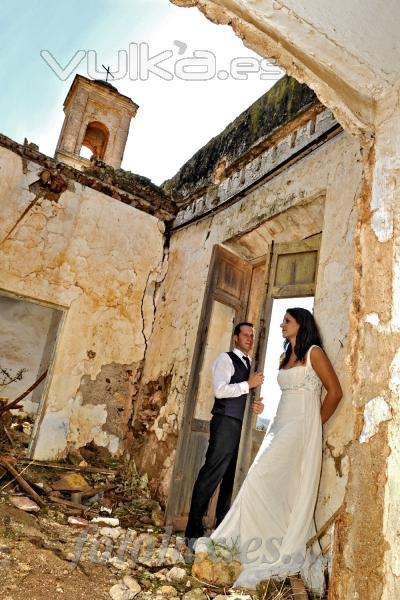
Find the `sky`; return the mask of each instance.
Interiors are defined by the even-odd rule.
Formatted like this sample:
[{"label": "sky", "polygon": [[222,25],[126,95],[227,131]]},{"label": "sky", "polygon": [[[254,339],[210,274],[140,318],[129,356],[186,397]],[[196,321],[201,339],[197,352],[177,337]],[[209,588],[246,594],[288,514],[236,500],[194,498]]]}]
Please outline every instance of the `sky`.
[{"label": "sky", "polygon": [[[18,142],[23,142],[24,138],[39,145],[40,152],[53,156],[63,120],[62,104],[76,73],[96,77],[96,62],[99,78],[105,78],[101,64],[110,67],[116,78],[112,83],[122,93],[132,98],[140,106],[137,115],[132,121],[122,167],[150,178],[158,184],[170,177],[198,150],[274,84],[282,74],[276,66],[269,69],[260,66],[260,57],[246,48],[230,27],[212,24],[197,8],[178,8],[166,0],[63,0],[57,3],[53,0],[2,0],[0,22],[3,55],[0,68],[0,131]],[[246,74],[231,71],[231,60],[251,56],[253,72]],[[146,51],[149,58],[167,51],[171,56],[153,70],[151,61],[146,63]],[[194,57],[195,51],[203,66],[177,66],[180,59]],[[135,52],[142,56],[142,68],[134,74]],[[154,72],[159,66],[172,75],[171,81]],[[214,70],[228,72],[227,79],[212,76]],[[196,71],[203,80],[193,80]]]}]

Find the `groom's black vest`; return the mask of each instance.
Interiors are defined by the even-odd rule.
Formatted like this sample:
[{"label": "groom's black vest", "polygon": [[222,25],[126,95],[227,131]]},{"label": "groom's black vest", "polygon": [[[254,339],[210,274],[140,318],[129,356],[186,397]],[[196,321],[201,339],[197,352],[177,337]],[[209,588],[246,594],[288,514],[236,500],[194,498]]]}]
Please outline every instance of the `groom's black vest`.
[{"label": "groom's black vest", "polygon": [[[240,396],[229,398],[215,398],[212,414],[222,414],[226,416],[232,417],[242,421],[244,413],[247,396],[247,393]],[[249,375],[249,371],[241,359],[233,352],[227,352],[228,356],[231,358],[234,368],[234,372],[230,380],[230,384],[243,382],[248,380]]]}]

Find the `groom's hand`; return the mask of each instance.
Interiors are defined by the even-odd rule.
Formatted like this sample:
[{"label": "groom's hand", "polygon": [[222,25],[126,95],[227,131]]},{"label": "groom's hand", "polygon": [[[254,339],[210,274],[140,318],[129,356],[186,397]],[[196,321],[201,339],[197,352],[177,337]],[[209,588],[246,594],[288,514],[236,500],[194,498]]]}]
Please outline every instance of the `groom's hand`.
[{"label": "groom's hand", "polygon": [[264,380],[264,376],[262,372],[254,372],[250,374],[248,381],[249,389],[252,389],[257,387],[262,384]]},{"label": "groom's hand", "polygon": [[264,405],[262,401],[261,401],[262,399],[255,401],[252,404],[252,409],[255,414],[260,414],[262,413],[264,409]]}]

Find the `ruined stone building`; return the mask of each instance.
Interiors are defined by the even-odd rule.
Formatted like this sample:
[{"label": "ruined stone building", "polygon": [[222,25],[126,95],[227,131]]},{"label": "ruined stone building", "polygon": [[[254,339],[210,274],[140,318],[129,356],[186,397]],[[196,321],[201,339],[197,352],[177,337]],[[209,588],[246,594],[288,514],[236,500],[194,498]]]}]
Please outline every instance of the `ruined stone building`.
[{"label": "ruined stone building", "polygon": [[[247,45],[266,57],[273,57],[289,73],[197,153],[173,177],[158,188],[147,179],[119,169],[130,122],[138,107],[109,84],[76,76],[64,104],[65,120],[54,159],[41,154],[33,144],[21,144],[0,136],[0,183],[1,221],[0,264],[2,361],[8,369],[26,368],[22,378],[7,389],[16,396],[48,368],[46,380],[25,400],[25,410],[36,416],[29,451],[35,459],[60,459],[71,449],[105,447],[113,455],[131,457],[150,475],[154,492],[167,503],[167,519],[179,529],[184,524],[192,485],[203,456],[212,399],[208,391],[207,375],[212,357],[230,344],[232,322],[246,318],[258,324],[258,365],[263,365],[272,299],[315,295],[315,312],[329,354],[345,391],[340,406],[325,428],[323,468],[316,515],[318,528],[335,516],[322,541],[332,560],[330,598],[393,600],[400,597],[399,507],[400,501],[399,393],[400,355],[399,143],[400,139],[398,5],[391,1],[379,6],[372,1],[347,3],[235,0],[174,0],[179,6],[197,5],[213,22],[229,24]],[[260,438],[248,419],[238,478],[243,476]],[[82,157],[81,146],[89,148],[96,158],[91,161]]]}]

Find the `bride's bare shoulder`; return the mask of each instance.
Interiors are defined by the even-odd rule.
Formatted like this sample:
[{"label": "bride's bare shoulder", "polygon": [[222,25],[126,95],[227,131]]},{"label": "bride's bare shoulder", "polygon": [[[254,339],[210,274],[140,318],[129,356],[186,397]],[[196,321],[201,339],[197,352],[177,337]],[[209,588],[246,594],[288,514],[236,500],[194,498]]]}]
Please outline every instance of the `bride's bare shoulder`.
[{"label": "bride's bare shoulder", "polygon": [[309,359],[311,363],[314,368],[320,364],[321,364],[328,360],[328,359],[325,353],[322,348],[316,345],[315,345],[310,349],[309,354]]}]

